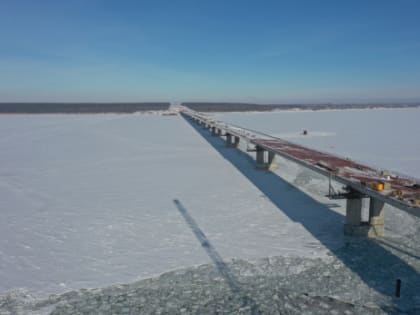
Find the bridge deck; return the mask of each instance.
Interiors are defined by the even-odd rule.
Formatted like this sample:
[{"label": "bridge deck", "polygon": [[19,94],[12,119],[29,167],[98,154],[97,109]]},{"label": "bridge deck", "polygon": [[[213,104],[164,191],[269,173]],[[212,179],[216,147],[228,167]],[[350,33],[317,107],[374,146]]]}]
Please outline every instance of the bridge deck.
[{"label": "bridge deck", "polygon": [[270,151],[286,157],[302,161],[315,167],[323,169],[347,182],[358,183],[365,185],[367,189],[371,189],[368,184],[380,182],[383,183],[389,183],[390,188],[379,191],[382,195],[392,197],[410,206],[416,206],[414,203],[416,197],[420,197],[420,186],[413,181],[409,179],[396,176],[381,176],[379,171],[370,167],[353,161],[349,159],[338,157],[333,155],[308,148],[279,139],[272,140],[260,139],[254,139],[250,142]]},{"label": "bridge deck", "polygon": [[[414,215],[420,217],[420,187],[419,182],[409,178],[393,174],[387,175],[382,174],[380,170],[359,163],[348,159],[312,149],[277,138],[251,130],[212,119],[210,117],[189,110],[182,113],[198,119],[223,130],[227,133],[240,137],[248,142],[265,150],[277,154],[331,178],[365,195],[376,198]],[[381,183],[385,186],[383,190],[375,189],[371,184],[376,184]]]}]

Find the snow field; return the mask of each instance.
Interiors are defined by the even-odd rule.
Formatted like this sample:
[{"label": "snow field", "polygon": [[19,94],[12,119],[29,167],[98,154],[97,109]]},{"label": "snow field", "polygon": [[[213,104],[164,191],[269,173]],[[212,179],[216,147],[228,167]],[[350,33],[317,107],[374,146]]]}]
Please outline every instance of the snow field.
[{"label": "snow field", "polygon": [[[301,222],[296,222],[283,212],[258,188],[180,117],[165,117],[154,115],[9,115],[0,117],[0,207],[2,214],[0,225],[0,293],[20,286],[42,293],[61,292],[77,288],[100,287],[116,283],[129,282],[181,267],[211,262],[174,206],[173,199],[179,199],[185,206],[223,258],[253,258],[280,255],[315,257],[323,256],[328,251]],[[270,173],[255,171],[252,161],[245,161],[239,152],[229,151],[240,168],[259,178],[258,182],[270,181]],[[311,199],[296,202],[291,200],[286,206],[290,210],[294,205],[301,214],[313,204]],[[294,189],[284,182],[282,187],[272,187],[274,193]],[[327,232],[326,237],[334,238],[342,226],[334,226],[332,232]],[[311,227],[320,219],[314,216]],[[220,141],[220,150],[226,150]]]}]

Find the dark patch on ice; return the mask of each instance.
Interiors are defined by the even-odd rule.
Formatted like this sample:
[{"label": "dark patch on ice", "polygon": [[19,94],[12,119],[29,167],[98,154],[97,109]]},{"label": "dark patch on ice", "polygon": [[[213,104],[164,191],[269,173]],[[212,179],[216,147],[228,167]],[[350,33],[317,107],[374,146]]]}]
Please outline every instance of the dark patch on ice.
[{"label": "dark patch on ice", "polygon": [[[0,297],[0,314],[58,314],[62,315],[73,314],[254,314],[249,304],[244,305],[243,296],[252,297],[253,302],[261,314],[349,314],[376,314],[401,314],[400,310],[389,301],[384,300],[367,286],[336,258],[330,260],[274,257],[253,261],[235,260],[224,263],[231,274],[241,286],[241,295],[234,292],[227,281],[219,276],[219,270],[212,264],[204,265],[166,273],[159,277],[140,281],[130,284],[116,285],[100,289],[84,289],[51,296],[45,300],[33,299],[27,294],[23,293]],[[416,314],[419,308],[405,308],[405,314]]]}]

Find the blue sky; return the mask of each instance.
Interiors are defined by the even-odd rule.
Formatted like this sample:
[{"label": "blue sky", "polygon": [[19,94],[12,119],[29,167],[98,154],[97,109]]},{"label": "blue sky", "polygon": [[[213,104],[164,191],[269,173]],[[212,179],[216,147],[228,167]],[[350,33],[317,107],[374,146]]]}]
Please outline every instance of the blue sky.
[{"label": "blue sky", "polygon": [[48,1],[0,0],[0,101],[211,101],[290,102],[406,101],[420,101],[420,1],[412,0],[316,1],[312,0],[270,1],[225,0],[119,1],[96,0]]}]

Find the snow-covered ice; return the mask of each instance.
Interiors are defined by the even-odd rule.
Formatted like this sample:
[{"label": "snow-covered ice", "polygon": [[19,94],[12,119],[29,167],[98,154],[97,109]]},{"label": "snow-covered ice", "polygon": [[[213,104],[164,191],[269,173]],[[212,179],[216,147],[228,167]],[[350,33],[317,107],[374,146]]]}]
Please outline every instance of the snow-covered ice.
[{"label": "snow-covered ice", "polygon": [[[173,199],[178,199],[185,205],[225,260],[231,257],[248,258],[281,255],[319,256],[325,254],[325,248],[301,223],[289,218],[262,192],[198,134],[181,117],[165,117],[154,115],[20,115],[0,116],[0,206],[1,212],[0,231],[0,293],[19,286],[47,293],[86,287],[95,287],[136,280],[176,268],[210,262],[173,204]],[[318,226],[332,226],[324,233],[339,244],[341,235],[340,216],[326,217]],[[290,202],[284,206],[296,205],[296,212],[302,214],[314,204],[309,198]],[[262,183],[270,174],[257,172],[250,160],[241,166]],[[272,187],[273,194],[281,194],[282,187]],[[282,183],[289,191],[294,189]]]},{"label": "snow-covered ice", "polygon": [[[420,223],[418,219],[390,207],[386,209],[386,239],[353,244],[343,237],[344,202],[326,199],[328,179],[278,157],[276,172],[258,171],[250,153],[225,147],[222,139],[210,136],[207,130],[191,125],[179,116],[137,115],[111,115],[7,115],[0,118],[0,314],[25,314],[29,311],[62,314],[82,313],[91,310],[100,313],[158,309],[169,311],[181,307],[198,307],[204,311],[214,307],[231,308],[241,307],[243,293],[252,297],[261,309],[270,310],[273,291],[280,300],[279,309],[299,315],[305,307],[311,307],[315,313],[326,307],[339,313],[348,308],[356,314],[378,314],[376,302],[386,308],[396,306],[412,310],[420,308],[419,284],[420,265],[418,256]],[[324,126],[300,127],[298,115],[309,115],[306,122],[311,122],[310,114],[317,116],[322,112],[303,113],[225,114],[216,116],[258,130],[279,135],[300,143],[327,150],[330,143],[322,144],[323,137],[339,142],[344,123],[328,129],[329,111]],[[38,301],[20,287],[42,296],[82,288],[108,287],[100,290],[76,291]],[[395,277],[403,279],[404,296],[399,302],[392,299]],[[399,162],[409,152],[417,152],[414,138],[401,136],[408,151],[396,155]],[[355,141],[352,148],[348,143],[349,156],[375,164],[356,154],[363,151]],[[239,295],[219,276],[225,274],[238,280]],[[167,271],[202,264],[208,265],[168,273],[156,278],[132,283]],[[221,268],[214,257],[223,259],[225,272],[215,273],[214,266]],[[362,118],[374,111],[344,111]],[[395,118],[401,111],[377,111]],[[298,136],[301,127],[309,130],[309,137]],[[413,175],[409,168],[386,166]],[[356,308],[337,300],[360,304]],[[373,309],[363,306],[373,301]],[[420,111],[406,110],[416,116]],[[175,199],[183,206],[180,212]],[[133,284],[115,287],[116,283]]]}]

